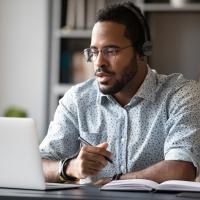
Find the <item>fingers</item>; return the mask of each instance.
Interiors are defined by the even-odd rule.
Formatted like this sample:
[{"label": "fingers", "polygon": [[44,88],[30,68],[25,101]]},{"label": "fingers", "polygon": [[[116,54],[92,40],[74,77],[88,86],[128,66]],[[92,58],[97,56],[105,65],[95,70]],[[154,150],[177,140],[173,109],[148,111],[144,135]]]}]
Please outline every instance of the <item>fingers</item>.
[{"label": "fingers", "polygon": [[90,162],[83,161],[80,165],[80,175],[85,178],[88,176],[94,176],[98,174],[103,168],[103,167],[98,166],[100,165],[94,165],[94,163],[90,163]]},{"label": "fingers", "polygon": [[98,145],[97,146],[97,147],[101,147],[102,148],[107,149],[108,145],[109,144],[105,142],[103,143],[102,143]]},{"label": "fingers", "polygon": [[97,180],[98,181],[94,182],[94,186],[95,185],[101,186],[106,184],[112,181],[112,177],[106,177],[108,178],[104,178]]},{"label": "fingers", "polygon": [[94,168],[100,169],[104,168],[107,164],[107,160],[102,156],[97,154],[86,152],[88,151],[84,151],[84,148],[81,153],[79,158],[84,161],[86,161],[82,164],[87,164]]},{"label": "fingers", "polygon": [[[95,147],[93,146],[85,146],[84,145],[83,150],[89,153],[97,154],[102,156],[103,158],[104,156],[107,157],[112,158],[112,153],[106,150],[107,147],[108,147],[108,143],[102,143]],[[106,147],[106,148],[102,148],[105,147]]]},{"label": "fingers", "polygon": [[84,146],[81,150],[78,157],[79,157],[81,167],[83,168],[87,168],[88,167],[99,171],[103,169],[107,164],[107,160],[100,154],[94,152],[96,151],[92,151],[90,147],[88,152],[88,150],[87,146]]},{"label": "fingers", "polygon": [[104,156],[106,156],[110,158],[112,156],[111,152],[110,152],[105,149],[109,146],[108,145],[107,143],[103,143],[98,146],[99,147],[87,146],[83,146],[80,151],[78,156],[76,159],[76,167],[78,174],[77,172],[78,177],[76,176],[78,178],[85,178],[88,176],[93,176],[98,174],[107,164],[108,163]]}]

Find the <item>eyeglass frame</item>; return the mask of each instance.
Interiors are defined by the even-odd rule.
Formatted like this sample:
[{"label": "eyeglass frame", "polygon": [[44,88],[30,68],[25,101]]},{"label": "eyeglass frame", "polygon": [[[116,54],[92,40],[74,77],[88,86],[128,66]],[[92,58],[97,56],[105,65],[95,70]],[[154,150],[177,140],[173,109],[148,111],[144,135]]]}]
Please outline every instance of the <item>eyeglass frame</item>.
[{"label": "eyeglass frame", "polygon": [[[113,54],[115,54],[110,56],[115,57],[116,57],[116,54],[125,49],[131,47],[133,47],[133,45],[127,45],[129,46],[121,47],[113,46],[109,46],[103,47],[103,48],[99,50],[93,47],[87,48],[83,50],[85,58],[87,62],[94,62],[97,58],[100,52],[101,53],[102,53],[104,57],[105,58],[109,60],[109,53]],[[110,49],[115,50],[113,51],[107,51]],[[93,49],[97,52],[93,52],[91,50]],[[91,54],[92,54],[94,55],[89,55],[89,50]],[[96,58],[91,58],[94,57]],[[96,55],[94,54],[96,53]]]}]

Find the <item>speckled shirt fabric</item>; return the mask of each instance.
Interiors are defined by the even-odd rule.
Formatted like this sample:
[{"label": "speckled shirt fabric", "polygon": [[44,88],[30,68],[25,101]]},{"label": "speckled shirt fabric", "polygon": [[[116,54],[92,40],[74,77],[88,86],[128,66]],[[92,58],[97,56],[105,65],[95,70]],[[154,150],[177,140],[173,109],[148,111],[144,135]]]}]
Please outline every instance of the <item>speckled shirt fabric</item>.
[{"label": "speckled shirt fabric", "polygon": [[55,114],[54,119],[50,124],[48,133],[40,146],[40,151],[43,158],[59,160],[71,156],[79,151],[80,144],[77,138],[80,135],[94,145],[104,142],[109,142],[108,150],[113,153],[114,166],[109,163],[97,177],[91,177],[92,181],[99,178],[112,176],[116,173],[124,173],[141,170],[162,160],[176,160],[191,161],[196,167],[199,175],[200,148],[200,84],[194,81],[189,81],[183,78],[182,74],[161,75],[148,67],[148,73],[142,85],[129,103],[124,107],[119,105],[112,96],[104,95],[99,91],[96,79],[92,79],[72,87],[64,96],[60,101]]}]

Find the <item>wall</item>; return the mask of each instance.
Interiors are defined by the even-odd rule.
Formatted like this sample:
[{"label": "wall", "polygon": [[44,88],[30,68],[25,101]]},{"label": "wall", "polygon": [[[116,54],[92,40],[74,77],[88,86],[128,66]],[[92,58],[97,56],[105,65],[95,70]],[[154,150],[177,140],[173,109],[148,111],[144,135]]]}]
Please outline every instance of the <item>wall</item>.
[{"label": "wall", "polygon": [[153,44],[153,53],[151,57],[150,62],[153,68],[159,71],[158,72],[166,74],[175,73],[173,72],[183,73],[186,78],[198,80],[200,77],[200,66],[199,62],[200,42],[200,37],[199,39],[200,32],[200,28],[199,24],[200,20],[200,12],[157,12],[149,14],[149,18],[150,26]]},{"label": "wall", "polygon": [[47,51],[48,19],[48,0],[0,0],[0,115],[2,115],[5,109],[10,106],[13,105],[24,108],[28,112],[29,116],[35,119],[41,137],[45,134],[46,128],[46,113],[47,79]]}]

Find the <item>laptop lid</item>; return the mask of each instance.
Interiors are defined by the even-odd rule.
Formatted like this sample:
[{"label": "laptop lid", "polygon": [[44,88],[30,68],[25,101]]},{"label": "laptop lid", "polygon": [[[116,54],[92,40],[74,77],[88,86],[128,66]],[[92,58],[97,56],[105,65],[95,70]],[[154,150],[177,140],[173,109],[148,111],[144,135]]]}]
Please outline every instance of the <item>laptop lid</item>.
[{"label": "laptop lid", "polygon": [[[42,163],[39,150],[39,143],[36,131],[36,128],[34,120],[30,118],[12,118],[0,117],[0,187],[15,188],[30,189],[34,189],[43,190],[48,189],[46,186],[42,167]],[[68,188],[73,188],[78,187],[78,185],[72,184],[51,184],[49,189]]]}]

